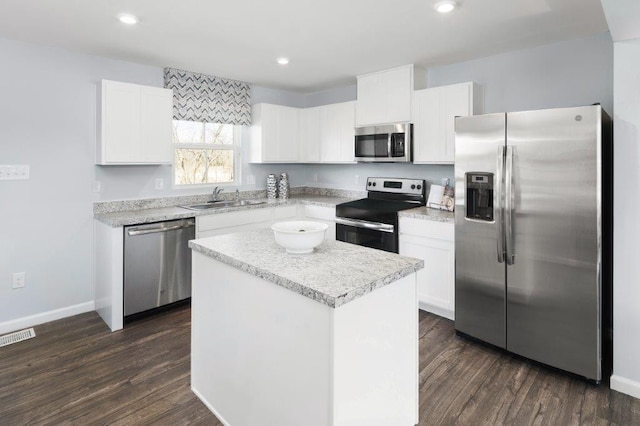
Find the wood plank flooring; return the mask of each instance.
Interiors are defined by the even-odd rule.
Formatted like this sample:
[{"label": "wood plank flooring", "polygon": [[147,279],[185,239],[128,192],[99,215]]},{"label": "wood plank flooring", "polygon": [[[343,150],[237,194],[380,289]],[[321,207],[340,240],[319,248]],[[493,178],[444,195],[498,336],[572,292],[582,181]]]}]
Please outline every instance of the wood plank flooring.
[{"label": "wood plank flooring", "polygon": [[[190,390],[190,308],[181,308],[129,324],[124,330],[112,334],[95,313],[84,314],[35,327],[37,338],[0,348],[0,425],[72,424],[77,425],[107,424],[120,425],[217,425],[221,424],[195,396]],[[454,335],[453,322],[420,311],[420,425],[606,425],[640,425],[640,401],[608,389],[606,385],[597,386]]]}]

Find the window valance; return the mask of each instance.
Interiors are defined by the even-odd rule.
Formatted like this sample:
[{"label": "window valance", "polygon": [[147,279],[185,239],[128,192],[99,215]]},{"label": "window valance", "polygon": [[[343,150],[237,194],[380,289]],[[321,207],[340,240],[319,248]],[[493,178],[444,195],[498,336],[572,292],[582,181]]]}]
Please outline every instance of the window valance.
[{"label": "window valance", "polygon": [[173,114],[175,120],[180,120],[241,125],[251,125],[250,83],[232,80],[171,68],[164,68],[164,87],[173,90]]}]

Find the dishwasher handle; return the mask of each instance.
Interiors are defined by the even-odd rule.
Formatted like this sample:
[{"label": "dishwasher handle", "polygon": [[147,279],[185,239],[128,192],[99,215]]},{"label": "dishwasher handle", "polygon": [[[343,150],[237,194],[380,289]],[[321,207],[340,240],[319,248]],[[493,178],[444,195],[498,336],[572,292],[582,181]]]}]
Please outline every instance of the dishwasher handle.
[{"label": "dishwasher handle", "polygon": [[132,228],[127,231],[128,235],[131,236],[145,235],[147,234],[167,232],[191,227],[195,225],[195,221],[188,221],[188,222],[172,226],[166,227],[159,226],[152,228],[142,228],[144,229],[136,228]]}]

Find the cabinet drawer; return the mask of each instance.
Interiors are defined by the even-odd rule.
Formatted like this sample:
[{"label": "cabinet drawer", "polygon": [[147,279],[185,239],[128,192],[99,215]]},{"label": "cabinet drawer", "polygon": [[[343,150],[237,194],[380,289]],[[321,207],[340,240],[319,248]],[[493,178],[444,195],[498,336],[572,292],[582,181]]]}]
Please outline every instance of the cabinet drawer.
[{"label": "cabinet drawer", "polygon": [[454,241],[454,224],[452,223],[439,222],[427,220],[411,218],[399,218],[399,230],[401,234],[407,234],[448,241]]},{"label": "cabinet drawer", "polygon": [[272,213],[272,208],[262,208],[260,209],[252,209],[252,210],[210,215],[197,217],[197,227],[198,231],[203,231],[247,224],[262,222],[267,222],[271,221]]},{"label": "cabinet drawer", "polygon": [[287,206],[279,207],[275,208],[274,215],[274,220],[276,221],[290,218],[294,218],[298,216],[298,206],[294,205],[292,206]]},{"label": "cabinet drawer", "polygon": [[304,215],[306,218],[319,219],[328,221],[333,222],[335,219],[335,208],[313,205],[304,205]]}]

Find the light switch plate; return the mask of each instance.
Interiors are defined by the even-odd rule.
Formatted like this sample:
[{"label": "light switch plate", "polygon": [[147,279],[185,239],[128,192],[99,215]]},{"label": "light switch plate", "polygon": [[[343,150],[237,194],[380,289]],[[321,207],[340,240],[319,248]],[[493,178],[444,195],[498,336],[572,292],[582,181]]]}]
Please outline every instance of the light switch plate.
[{"label": "light switch plate", "polygon": [[155,181],[155,189],[158,190],[162,190],[164,187],[164,179],[162,178],[156,178]]},{"label": "light switch plate", "polygon": [[29,179],[30,172],[29,165],[0,165],[0,180],[25,180]]},{"label": "light switch plate", "polygon": [[247,178],[247,185],[255,185],[256,183],[255,176],[253,175],[248,175]]}]

